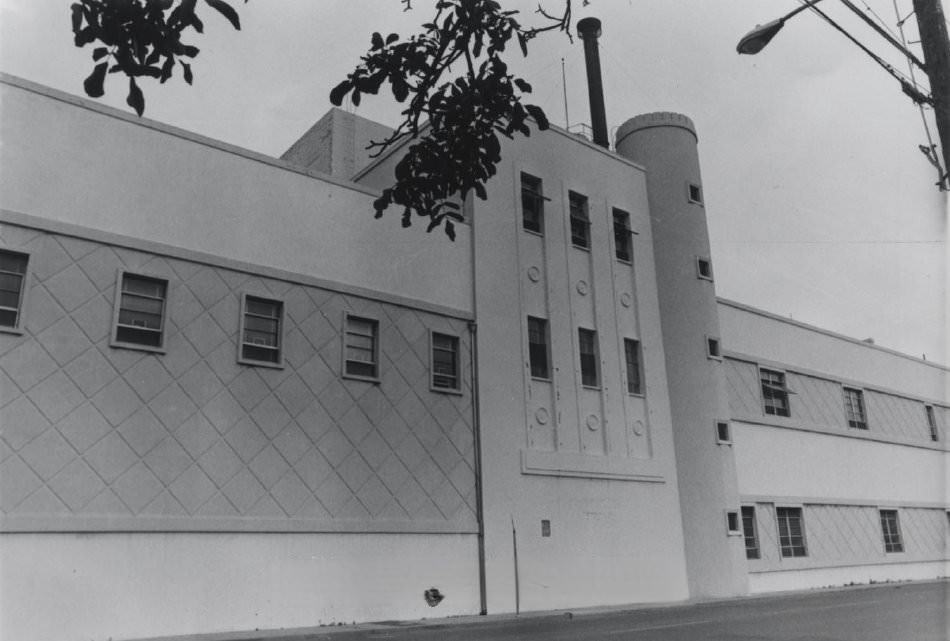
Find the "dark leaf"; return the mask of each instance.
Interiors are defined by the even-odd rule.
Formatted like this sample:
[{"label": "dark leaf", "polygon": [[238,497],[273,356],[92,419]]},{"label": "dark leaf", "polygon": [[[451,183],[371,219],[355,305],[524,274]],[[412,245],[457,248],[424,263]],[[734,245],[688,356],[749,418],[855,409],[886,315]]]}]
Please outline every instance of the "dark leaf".
[{"label": "dark leaf", "polygon": [[179,61],[183,69],[183,75],[185,82],[191,85],[193,81],[193,74],[191,69],[191,65],[182,61]]},{"label": "dark leaf", "polygon": [[136,82],[134,77],[130,77],[129,82],[129,92],[126,101],[128,105],[134,109],[139,116],[143,115],[145,104],[144,96]]},{"label": "dark leaf", "polygon": [[173,67],[175,60],[173,56],[168,56],[162,66],[162,73],[160,78],[160,82],[163,83],[170,78],[172,73]]},{"label": "dark leaf", "polygon": [[108,66],[108,63],[103,62],[95,66],[94,71],[84,80],[84,89],[87,95],[94,98],[101,97],[104,93],[103,85]]},{"label": "dark leaf", "polygon": [[409,87],[405,81],[401,77],[397,76],[392,79],[392,90],[394,96],[398,102],[402,102],[408,97]]},{"label": "dark leaf", "polygon": [[386,39],[386,43],[387,45],[392,44],[392,43],[397,41],[399,38],[398,34],[395,33],[391,33]]},{"label": "dark leaf", "polygon": [[330,100],[333,105],[337,106],[341,105],[345,96],[353,87],[352,83],[348,79],[339,83],[330,93]]},{"label": "dark leaf", "polygon": [[384,48],[384,43],[381,34],[377,32],[373,32],[371,40],[372,44],[372,50],[378,50]]},{"label": "dark leaf", "polygon": [[456,240],[455,227],[453,222],[449,220],[446,220],[444,229],[446,234],[453,243]]},{"label": "dark leaf", "polygon": [[200,50],[196,47],[188,45],[182,45],[182,54],[188,57],[195,58],[193,57],[197,56]]},{"label": "dark leaf", "polygon": [[544,130],[548,129],[550,125],[546,115],[542,109],[539,106],[530,104],[525,106],[525,108],[536,122],[539,129]]},{"label": "dark leaf", "polygon": [[228,19],[236,30],[240,30],[241,29],[239,17],[237,13],[228,3],[223,0],[205,0],[206,3],[220,13],[227,19]]},{"label": "dark leaf", "polygon": [[76,2],[75,4],[71,5],[71,9],[72,29],[74,33],[77,33],[80,29],[82,23],[83,13],[82,6]]},{"label": "dark leaf", "polygon": [[520,78],[515,78],[514,83],[518,88],[518,89],[524,93],[531,93],[532,89],[531,85],[527,82]]},{"label": "dark leaf", "polygon": [[108,48],[104,47],[97,47],[93,52],[92,57],[95,62],[108,55]]}]

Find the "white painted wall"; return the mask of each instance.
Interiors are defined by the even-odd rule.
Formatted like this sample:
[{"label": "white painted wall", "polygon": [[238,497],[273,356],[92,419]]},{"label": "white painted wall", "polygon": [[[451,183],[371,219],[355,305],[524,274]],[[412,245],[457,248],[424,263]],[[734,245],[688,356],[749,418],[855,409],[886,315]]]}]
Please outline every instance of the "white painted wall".
[{"label": "white painted wall", "polygon": [[376,196],[372,189],[291,169],[289,164],[104,107],[4,75],[0,89],[3,107],[0,117],[0,208],[312,276],[468,311],[471,306],[471,275],[468,227],[461,226],[457,243],[425,232],[422,226],[401,230],[397,214],[374,220],[372,203]]},{"label": "white painted wall", "polygon": [[950,562],[922,562],[920,563],[868,565],[775,572],[753,573],[749,576],[750,593],[760,593],[799,590],[838,586],[889,582],[930,580],[950,576]]},{"label": "white painted wall", "polygon": [[[3,534],[0,543],[0,637],[12,641],[83,641],[300,627],[346,622],[461,615],[478,613],[477,554],[474,535],[116,533],[112,534]],[[434,609],[425,604],[423,591],[436,586],[447,598]]]},{"label": "white painted wall", "polygon": [[[475,237],[481,428],[483,453],[488,602],[489,613],[613,604],[679,600],[688,597],[663,348],[659,322],[653,251],[644,177],[641,168],[574,137],[552,130],[503,144],[503,162],[490,184],[488,201],[474,200],[472,215]],[[529,377],[525,316],[543,314],[549,317],[552,343],[553,383],[540,384]],[[520,217],[520,171],[542,178],[545,197],[545,235],[543,242],[523,230]],[[612,250],[611,206],[629,211],[634,230],[634,285],[618,271]],[[601,353],[602,391],[580,389],[577,326],[597,329]],[[646,392],[643,400],[626,395],[619,338],[631,331],[642,341]],[[567,190],[577,191],[589,197],[593,244],[590,255],[569,246]],[[610,462],[627,472],[657,475],[661,482],[595,478]],[[529,427],[537,426],[536,409],[546,404],[554,437],[532,440]],[[552,473],[573,477],[523,473],[522,458],[527,451]],[[643,420],[649,443],[640,446],[627,430],[637,420]],[[597,431],[587,428],[585,418],[598,411],[603,419]],[[636,301],[628,308],[617,301],[633,286]],[[551,538],[541,537],[541,519],[551,520]],[[589,292],[581,297],[576,286],[586,278]],[[525,276],[530,267],[538,268],[538,283]],[[512,526],[517,530],[517,566],[516,570]],[[618,317],[636,315],[637,322],[618,322]]]}]

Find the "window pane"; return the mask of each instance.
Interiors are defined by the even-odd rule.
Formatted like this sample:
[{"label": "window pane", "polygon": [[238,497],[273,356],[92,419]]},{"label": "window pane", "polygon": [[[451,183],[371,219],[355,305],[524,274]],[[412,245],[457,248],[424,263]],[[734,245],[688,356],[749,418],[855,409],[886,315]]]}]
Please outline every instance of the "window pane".
[{"label": "window pane", "polygon": [[584,329],[578,329],[579,338],[580,358],[582,385],[590,387],[595,387],[599,386],[599,380],[597,364],[596,339],[596,332]]},{"label": "window pane", "polygon": [[522,195],[523,225],[524,229],[539,233],[543,233],[543,202],[541,180],[527,174],[521,173]]},{"label": "window pane", "polygon": [[631,394],[642,394],[642,389],[640,367],[640,351],[639,342],[631,339],[624,339],[627,380],[627,391]]},{"label": "window pane", "polygon": [[245,329],[253,331],[270,333],[276,336],[279,326],[278,319],[264,318],[254,316],[245,316]]},{"label": "window pane", "polygon": [[137,344],[155,347],[161,347],[162,341],[162,336],[161,332],[152,330],[133,327],[118,327],[116,333],[116,340],[120,342]]},{"label": "window pane", "polygon": [[242,347],[242,358],[248,360],[278,363],[280,362],[280,354],[278,349],[261,346],[244,344]]},{"label": "window pane", "polygon": [[150,314],[126,310],[120,310],[118,322],[122,325],[146,328],[154,330],[161,330],[161,324],[162,318],[160,314]]},{"label": "window pane", "polygon": [[346,360],[344,369],[346,374],[376,378],[378,374],[377,361],[377,339],[378,323],[374,320],[351,316],[347,316],[346,321],[345,346],[345,356]]},{"label": "window pane", "polygon": [[0,307],[12,309],[17,309],[19,306],[19,299],[20,301],[19,291],[15,292],[0,290]]},{"label": "window pane", "polygon": [[781,553],[783,557],[801,557],[806,556],[806,551],[803,533],[802,512],[801,508],[777,508],[776,511],[779,529],[779,534]]},{"label": "window pane", "polygon": [[548,361],[548,329],[546,320],[528,316],[529,356],[530,369],[532,377],[548,379],[550,375]]},{"label": "window pane", "polygon": [[432,370],[433,374],[432,385],[439,388],[458,389],[458,338],[433,332],[432,337]]},{"label": "window pane", "polygon": [[844,399],[847,422],[850,427],[861,429],[867,429],[863,400],[863,394],[860,390],[844,388]]},{"label": "window pane", "polygon": [[165,283],[154,279],[129,275],[126,275],[123,279],[123,292],[138,294],[158,298],[164,298],[165,294]]},{"label": "window pane", "polygon": [[755,509],[751,506],[743,506],[741,510],[743,530],[747,559],[756,559],[760,558],[760,552],[758,547],[756,531],[755,516]]},{"label": "window pane", "polygon": [[4,251],[0,251],[0,271],[4,272],[8,272],[16,274],[25,274],[28,260],[28,255],[14,252]]},{"label": "window pane", "polygon": [[569,192],[569,204],[572,244],[578,247],[587,249],[590,245],[589,236],[589,220],[587,208],[587,197],[573,192]]},{"label": "window pane", "polygon": [[0,326],[16,328],[17,324],[18,312],[8,309],[0,309]]},{"label": "window pane", "polygon": [[279,318],[281,305],[278,301],[269,301],[248,297],[246,299],[246,313],[260,316],[264,316],[272,318]]},{"label": "window pane", "polygon": [[631,234],[629,226],[629,214],[620,210],[615,209],[613,213],[614,223],[614,232],[616,259],[624,261],[631,261]]},{"label": "window pane", "polygon": [[785,384],[785,377],[784,373],[761,369],[760,374],[764,408],[765,413],[769,415],[785,416],[786,417],[790,416],[788,401],[788,393]]}]

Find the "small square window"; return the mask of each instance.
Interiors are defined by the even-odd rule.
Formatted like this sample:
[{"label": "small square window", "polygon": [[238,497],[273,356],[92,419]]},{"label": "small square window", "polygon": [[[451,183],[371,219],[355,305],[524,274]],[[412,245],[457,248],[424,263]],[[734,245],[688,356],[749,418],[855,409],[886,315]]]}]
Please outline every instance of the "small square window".
[{"label": "small square window", "polygon": [[701,186],[693,183],[688,183],[688,199],[690,203],[703,204],[703,199],[702,190]]},{"label": "small square window", "polygon": [[733,536],[741,536],[742,532],[740,524],[739,511],[730,510],[726,512],[726,522],[728,535]]},{"label": "small square window", "polygon": [[4,250],[0,250],[0,330],[19,330],[22,323],[22,312],[26,289],[26,279],[29,255],[22,253]]},{"label": "small square window", "polygon": [[440,333],[431,332],[431,388],[437,391],[460,391],[459,339],[459,337]]},{"label": "small square window", "polygon": [[844,403],[847,423],[850,428],[867,430],[868,428],[863,398],[863,393],[861,390],[843,387],[844,397]]},{"label": "small square window", "polygon": [[639,395],[643,394],[640,342],[632,339],[624,339],[624,345],[626,368],[627,388],[628,394]]},{"label": "small square window", "polygon": [[935,412],[933,406],[927,405],[925,408],[926,417],[928,425],[931,440],[935,442],[939,441],[939,432],[936,420]]},{"label": "small square window", "polygon": [[754,506],[742,506],[741,511],[743,531],[747,559],[760,559],[760,552],[757,537],[757,530],[755,512]]},{"label": "small square window", "polygon": [[786,417],[790,417],[789,400],[789,391],[786,386],[785,373],[762,368],[760,371],[760,380],[765,414],[770,415]]},{"label": "small square window", "polygon": [[710,259],[702,257],[697,257],[696,261],[697,277],[701,279],[713,281],[712,266]]},{"label": "small square window", "polygon": [[570,225],[571,229],[571,241],[574,246],[581,249],[590,250],[590,223],[588,211],[588,201],[586,197],[570,190],[569,195]]},{"label": "small square window", "polygon": [[541,179],[522,172],[521,177],[521,196],[523,229],[543,235],[544,229],[544,222],[543,218],[544,208],[544,200]]},{"label": "small square window", "polygon": [[282,366],[283,302],[244,294],[243,299],[240,333],[241,338],[239,362],[252,365]]},{"label": "small square window", "polygon": [[711,359],[720,360],[722,359],[720,343],[719,339],[716,338],[706,337],[707,347],[707,357]]},{"label": "small square window", "polygon": [[550,520],[546,519],[541,519],[541,535],[543,538],[547,538],[551,536],[551,524]]},{"label": "small square window", "polygon": [[529,316],[527,320],[528,325],[529,359],[530,370],[532,378],[545,379],[550,379],[549,356],[549,343],[548,320]]},{"label": "small square window", "polygon": [[378,380],[379,376],[379,352],[378,333],[379,325],[378,320],[346,314],[345,319],[344,346],[344,376],[363,379]]},{"label": "small square window", "polygon": [[598,356],[597,339],[595,331],[581,328],[578,331],[581,373],[582,385],[586,387],[599,387],[600,383],[599,379]]},{"label": "small square window", "polygon": [[164,325],[166,308],[168,280],[122,272],[119,277],[114,316],[115,320],[112,341],[113,346],[127,347],[152,351],[163,351],[164,337]]},{"label": "small square window", "polygon": [[778,528],[781,557],[802,557],[807,556],[807,551],[804,532],[802,508],[794,507],[776,507],[776,513]]},{"label": "small square window", "polygon": [[729,421],[715,421],[717,443],[732,444],[730,425]]},{"label": "small square window", "polygon": [[897,510],[890,509],[886,510],[880,510],[880,518],[885,550],[886,553],[898,553],[904,551]]},{"label": "small square window", "polygon": [[630,227],[630,216],[627,212],[617,209],[613,209],[613,224],[615,244],[615,255],[618,260],[628,263],[632,261],[632,237],[633,233]]}]

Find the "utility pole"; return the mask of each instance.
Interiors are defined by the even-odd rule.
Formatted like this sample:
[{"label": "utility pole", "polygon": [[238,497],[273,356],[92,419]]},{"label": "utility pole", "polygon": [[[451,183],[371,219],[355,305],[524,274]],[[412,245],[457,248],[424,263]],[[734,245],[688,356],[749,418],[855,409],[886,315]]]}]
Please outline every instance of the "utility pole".
[{"label": "utility pole", "polygon": [[926,70],[929,80],[934,111],[943,160],[943,169],[944,173],[941,188],[950,190],[950,40],[946,22],[940,0],[912,0],[917,19]]}]

